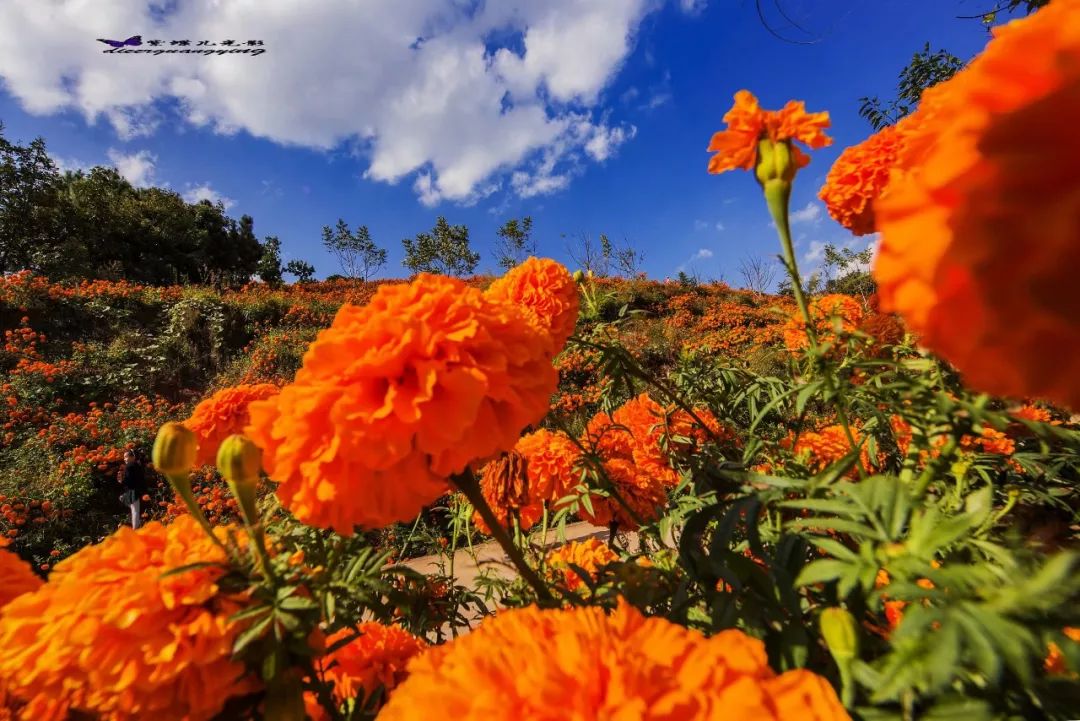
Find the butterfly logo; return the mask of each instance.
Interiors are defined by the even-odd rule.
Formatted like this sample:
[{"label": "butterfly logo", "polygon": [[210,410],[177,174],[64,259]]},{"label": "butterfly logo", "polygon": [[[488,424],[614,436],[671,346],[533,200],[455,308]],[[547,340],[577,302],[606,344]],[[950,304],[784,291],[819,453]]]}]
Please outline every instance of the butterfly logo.
[{"label": "butterfly logo", "polygon": [[96,39],[100,42],[102,42],[114,48],[120,48],[126,46],[138,46],[142,44],[141,35],[137,35],[128,38],[128,39],[121,41],[106,39]]}]

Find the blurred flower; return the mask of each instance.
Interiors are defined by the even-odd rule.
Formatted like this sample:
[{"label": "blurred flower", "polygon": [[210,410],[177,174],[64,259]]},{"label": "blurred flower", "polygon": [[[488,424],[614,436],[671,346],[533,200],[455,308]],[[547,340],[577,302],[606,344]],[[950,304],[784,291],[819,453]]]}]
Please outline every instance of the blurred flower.
[{"label": "blurred flower", "polygon": [[858,237],[875,232],[874,204],[886,191],[891,169],[895,163],[902,137],[899,128],[905,124],[905,120],[894,126],[887,126],[861,143],[845,149],[834,163],[819,194],[831,217]]},{"label": "blurred flower", "polygon": [[35,590],[42,585],[42,581],[33,571],[30,566],[18,556],[5,548],[11,542],[7,539],[0,537],[0,610],[12,600],[24,594]]},{"label": "blurred flower", "polygon": [[[849,334],[856,330],[863,321],[865,314],[863,307],[855,298],[842,294],[828,294],[811,299],[809,308],[819,343],[838,345],[845,334]],[[784,343],[787,348],[793,350],[805,349],[810,345],[806,332],[806,323],[800,312],[796,311],[789,318],[783,330]]]},{"label": "blurred flower", "polygon": [[215,465],[219,446],[228,436],[242,433],[249,421],[248,405],[253,401],[266,399],[275,395],[280,389],[275,385],[268,383],[243,384],[223,389],[204,399],[197,405],[184,425],[197,435],[199,446],[196,465]]},{"label": "blurred flower", "polygon": [[124,527],[98,545],[86,547],[56,565],[47,584],[10,602],[0,619],[0,676],[7,680],[9,694],[28,702],[27,717],[47,721],[64,719],[68,710],[97,714],[106,721],[132,721],[149,718],[164,721],[206,721],[219,714],[228,698],[257,691],[258,685],[232,657],[233,640],[242,627],[228,621],[229,616],[244,607],[241,599],[223,596],[216,583],[224,571],[218,566],[201,567],[169,576],[162,572],[197,562],[225,562],[224,553],[191,517],[181,517],[167,527],[153,521],[136,531]]},{"label": "blurred flower", "polygon": [[[326,638],[326,645],[330,646],[359,632],[359,637],[324,657],[319,662],[324,680],[332,684],[335,701],[340,705],[361,695],[366,699],[382,687],[388,694],[407,677],[406,666],[408,661],[428,647],[426,642],[397,626],[390,626],[374,622],[364,622],[355,629],[346,628]],[[309,693],[304,695],[307,712],[313,721],[325,721],[330,717],[319,705],[313,693]]]},{"label": "blurred flower", "polygon": [[1075,110],[1080,104],[1080,0],[1058,0],[1028,17],[998,28],[984,52],[953,78],[927,90],[907,130],[887,195],[875,206],[882,241],[874,272],[885,309],[899,312],[924,345],[955,365],[973,387],[998,395],[1046,398],[1080,411],[1080,304],[1074,282],[1075,269],[1080,266],[1080,139],[1075,126]]},{"label": "blurred flower", "polygon": [[401,721],[422,718],[437,708],[441,716],[461,721],[513,718],[528,721],[543,719],[754,719],[758,721],[839,721],[849,719],[828,681],[802,669],[777,676],[769,667],[763,643],[737,630],[725,630],[710,638],[660,618],[647,618],[624,602],[609,616],[596,607],[541,611],[535,607],[505,611],[483,623],[478,629],[417,657],[409,666],[409,678],[399,686],[380,715],[380,721]]}]

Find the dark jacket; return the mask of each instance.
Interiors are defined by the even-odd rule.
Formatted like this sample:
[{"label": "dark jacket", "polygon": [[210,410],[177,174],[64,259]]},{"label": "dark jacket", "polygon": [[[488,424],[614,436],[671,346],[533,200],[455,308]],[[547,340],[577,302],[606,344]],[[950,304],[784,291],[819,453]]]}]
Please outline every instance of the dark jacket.
[{"label": "dark jacket", "polygon": [[146,488],[145,470],[142,464],[138,460],[134,460],[126,463],[123,469],[121,480],[125,490],[131,490],[140,493],[144,492]]}]

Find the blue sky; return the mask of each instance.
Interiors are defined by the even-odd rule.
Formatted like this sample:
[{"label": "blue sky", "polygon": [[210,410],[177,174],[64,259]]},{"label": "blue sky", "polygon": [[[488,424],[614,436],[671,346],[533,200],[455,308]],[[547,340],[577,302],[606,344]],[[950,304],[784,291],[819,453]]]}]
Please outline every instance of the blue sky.
[{"label": "blue sky", "polygon": [[[772,256],[778,243],[750,174],[707,175],[707,144],[738,89],[749,88],[771,109],[794,97],[832,114],[834,146],[814,153],[794,192],[795,231],[806,266],[814,267],[823,242],[851,242],[815,200],[821,181],[840,149],[869,135],[870,128],[857,114],[859,96],[894,93],[896,73],[925,42],[968,58],[987,41],[977,20],[957,20],[994,4],[988,0],[778,0],[786,15],[808,32],[791,27],[770,0],[761,3],[775,29],[810,44],[785,43],[764,29],[752,0],[550,0],[546,2],[405,0],[398,2],[333,0],[307,5],[291,0],[234,0],[230,3],[103,0],[97,2],[6,0],[0,4],[0,26],[15,29],[0,46],[0,120],[12,140],[45,136],[51,153],[65,168],[115,163],[133,182],[166,185],[191,197],[223,198],[231,215],[251,214],[258,236],[279,235],[286,259],[305,258],[324,276],[338,270],[320,245],[320,228],[341,218],[366,226],[390,255],[383,276],[403,276],[401,239],[430,228],[438,215],[468,225],[484,271],[496,267],[491,248],[497,226],[507,218],[532,215],[540,253],[569,263],[563,234],[603,233],[643,250],[648,275],[661,279],[682,269],[739,284],[738,260],[747,255]],[[266,52],[259,56],[104,55],[98,37],[122,39],[137,32],[148,39],[264,39]]]}]

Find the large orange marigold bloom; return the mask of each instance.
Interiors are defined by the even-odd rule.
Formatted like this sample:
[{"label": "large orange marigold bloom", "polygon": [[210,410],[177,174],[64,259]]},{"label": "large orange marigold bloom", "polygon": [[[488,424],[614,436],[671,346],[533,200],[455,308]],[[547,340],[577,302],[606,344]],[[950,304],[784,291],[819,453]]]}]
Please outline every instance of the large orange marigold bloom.
[{"label": "large orange marigold bloom", "polygon": [[[852,451],[852,446],[842,425],[837,424],[824,427],[817,431],[804,431],[796,437],[792,434],[781,442],[783,446],[789,448],[795,456],[801,458],[812,472],[817,473],[840,461]],[[860,454],[860,461],[864,469],[871,469],[880,464],[883,458],[879,457],[877,464],[872,460],[864,442]],[[851,432],[856,444],[860,444],[861,438],[857,428],[851,428]],[[847,474],[853,477],[857,474],[857,469],[853,467]]]},{"label": "large orange marigold bloom", "polygon": [[845,149],[834,163],[819,194],[831,217],[858,237],[875,232],[874,204],[886,191],[891,171],[896,161],[902,136],[897,126],[888,126],[861,143]]},{"label": "large orange marigold bloom", "polygon": [[531,257],[523,263],[515,267],[493,283],[486,291],[487,297],[497,302],[508,303],[518,306],[525,310],[531,322],[560,349],[573,333],[578,319],[580,302],[577,284],[564,266],[552,260]]},{"label": "large orange marigold bloom", "polygon": [[242,433],[249,421],[248,407],[251,402],[270,398],[280,390],[276,385],[268,383],[260,384],[244,384],[223,389],[204,399],[197,405],[184,425],[196,435],[198,442],[198,452],[195,463],[199,466],[215,464],[219,446],[224,439],[234,434]]},{"label": "large orange marigold bloom", "polygon": [[22,594],[37,590],[44,583],[33,571],[30,566],[17,555],[4,549],[9,543],[8,539],[0,537],[0,609]]},{"label": "large orange marigold bloom", "polygon": [[585,584],[579,573],[570,565],[575,566],[588,573],[591,578],[595,578],[601,568],[620,559],[606,543],[594,538],[590,538],[583,541],[574,541],[548,552],[545,559],[550,571],[557,573],[563,583],[570,591],[576,591]]},{"label": "large orange marigold bloom", "polygon": [[971,385],[994,394],[1022,397],[1044,397],[1080,411],[1080,301],[1073,277],[1080,261],[1080,141],[1075,122],[1080,93],[1080,0],[1057,0],[1035,14],[999,28],[983,53],[955,77],[928,90],[906,136],[887,195],[875,206],[882,238],[874,273],[885,310],[897,310],[925,345],[958,367]]},{"label": "large orange marigold bloom", "polygon": [[[845,334],[849,334],[858,329],[864,318],[865,312],[861,303],[854,298],[843,294],[828,294],[811,299],[809,306],[810,315],[813,320],[819,343],[835,343]],[[808,348],[809,342],[806,332],[806,323],[800,311],[796,310],[789,318],[783,329],[785,346],[793,350]],[[836,335],[839,324],[840,336]]]},{"label": "large orange marigold bloom", "polygon": [[[323,671],[323,680],[333,683],[335,700],[341,705],[361,695],[366,699],[381,687],[387,695],[407,677],[406,666],[408,661],[428,647],[426,642],[397,626],[389,626],[374,622],[364,622],[355,629],[344,629],[325,640],[328,647],[359,632],[359,637],[321,659],[320,664]],[[310,693],[305,698],[308,715],[316,721],[322,721],[329,717]]]},{"label": "large orange marigold bloom", "polygon": [[375,527],[410,518],[447,491],[447,478],[514,446],[522,429],[544,417],[558,381],[552,358],[560,349],[521,306],[495,299],[455,278],[422,274],[409,284],[382,285],[367,306],[343,305],[332,323],[310,346],[294,382],[284,387],[276,397],[250,405],[251,423],[245,432],[264,450],[264,467],[277,486],[280,500],[300,521],[350,535],[357,525]]},{"label": "large orange marigold bloom", "polygon": [[155,521],[135,531],[124,527],[99,545],[89,546],[57,564],[46,585],[9,603],[0,617],[0,674],[12,696],[29,702],[25,717],[43,721],[60,721],[71,710],[91,713],[106,721],[160,720],[165,721],[205,721],[219,714],[228,698],[253,692],[259,686],[240,663],[231,660],[233,642],[240,628],[227,618],[242,607],[240,600],[222,596],[216,583],[223,573],[219,567],[206,567],[163,577],[165,571],[196,562],[225,562],[224,555],[191,517],[182,517],[166,527]]},{"label": "large orange marigold bloom", "polygon": [[726,630],[710,638],[660,618],[647,618],[625,602],[609,616],[596,607],[559,610],[519,609],[500,613],[473,632],[415,658],[409,665],[410,677],[398,687],[380,716],[380,721],[402,721],[425,717],[435,708],[445,717],[461,721],[595,719],[658,719],[689,721],[720,719],[767,721],[842,721],[850,718],[826,680],[802,669],[777,676],[769,667],[763,643],[737,630]]},{"label": "large orange marigold bloom", "polygon": [[[823,132],[830,124],[828,112],[807,113],[803,101],[790,101],[779,111],[762,110],[756,97],[747,90],[739,90],[734,97],[734,106],[722,117],[728,128],[717,132],[713,136],[707,151],[716,153],[709,161],[708,172],[716,174],[735,169],[753,170],[757,163],[759,139],[767,138],[775,142],[796,140],[811,148],[821,148],[829,145],[833,141]],[[793,145],[792,150],[796,166],[803,167],[808,164],[809,158],[797,147]]]}]

